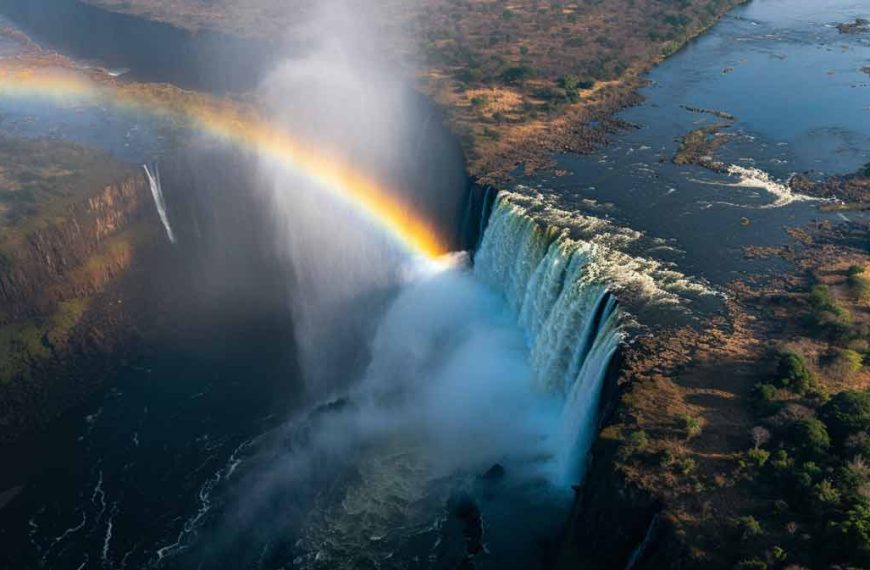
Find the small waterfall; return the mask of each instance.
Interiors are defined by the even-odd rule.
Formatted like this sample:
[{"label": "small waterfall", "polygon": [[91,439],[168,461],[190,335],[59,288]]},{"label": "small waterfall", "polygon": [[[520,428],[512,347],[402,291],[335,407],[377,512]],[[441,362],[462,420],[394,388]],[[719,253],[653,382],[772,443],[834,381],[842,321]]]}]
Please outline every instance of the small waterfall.
[{"label": "small waterfall", "polygon": [[146,175],[148,179],[152,195],[161,221],[166,231],[169,241],[174,244],[176,240],[168,218],[165,201],[161,186],[159,170],[155,164],[153,174],[147,165],[143,165]]},{"label": "small waterfall", "polygon": [[541,225],[501,195],[496,200],[487,228],[475,257],[475,275],[485,283],[503,292],[526,335],[535,383],[539,389],[564,398],[562,429],[559,435],[559,471],[567,483],[577,482],[583,476],[587,452],[597,432],[599,402],[603,383],[609,364],[621,342],[620,315],[615,297],[609,292],[606,285],[593,277],[594,252],[589,244],[569,239],[561,230]]}]

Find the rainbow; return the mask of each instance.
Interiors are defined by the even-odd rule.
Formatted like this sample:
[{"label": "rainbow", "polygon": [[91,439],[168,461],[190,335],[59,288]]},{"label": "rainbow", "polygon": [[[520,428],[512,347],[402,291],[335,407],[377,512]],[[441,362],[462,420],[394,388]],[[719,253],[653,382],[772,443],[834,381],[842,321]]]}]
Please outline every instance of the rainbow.
[{"label": "rainbow", "polygon": [[122,109],[140,111],[185,122],[194,129],[242,149],[274,160],[283,166],[315,183],[316,187],[336,198],[373,223],[411,254],[434,260],[448,252],[445,242],[431,224],[412,207],[360,172],[332,156],[308,147],[285,132],[276,128],[252,111],[243,111],[240,104],[185,91],[166,85],[147,85],[104,81],[99,82],[82,75],[63,70],[40,70],[13,67],[0,69],[0,96],[10,98],[39,99],[60,104],[77,103],[109,104]]}]

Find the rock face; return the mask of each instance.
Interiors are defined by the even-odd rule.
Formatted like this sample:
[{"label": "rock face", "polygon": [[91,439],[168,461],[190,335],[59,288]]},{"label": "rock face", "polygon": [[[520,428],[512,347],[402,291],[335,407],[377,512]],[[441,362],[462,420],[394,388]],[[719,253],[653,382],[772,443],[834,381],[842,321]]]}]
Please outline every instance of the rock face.
[{"label": "rock face", "polygon": [[107,186],[90,197],[72,206],[62,219],[47,223],[7,240],[0,263],[0,313],[3,323],[43,314],[56,302],[96,292],[130,263],[130,249],[116,246],[103,261],[107,262],[88,267],[89,271],[82,271],[84,265],[96,255],[104,252],[111,239],[127,229],[142,216],[149,199],[147,183],[141,175],[132,173],[128,178]]},{"label": "rock face", "polygon": [[56,210],[51,203],[41,204],[37,215],[3,228],[0,240],[0,442],[12,441],[29,429],[39,426],[92,393],[121,351],[129,345],[133,328],[120,290],[121,282],[146,247],[158,236],[148,185],[143,173],[132,167],[116,180],[79,195]]}]

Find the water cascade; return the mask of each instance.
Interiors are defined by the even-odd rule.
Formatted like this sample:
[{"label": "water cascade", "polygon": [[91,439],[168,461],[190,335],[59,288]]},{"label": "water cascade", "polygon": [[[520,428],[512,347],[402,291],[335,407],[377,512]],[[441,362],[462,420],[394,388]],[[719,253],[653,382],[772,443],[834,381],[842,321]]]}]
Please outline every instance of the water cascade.
[{"label": "water cascade", "polygon": [[609,364],[621,341],[620,314],[615,299],[604,284],[592,277],[590,267],[594,260],[592,249],[582,242],[572,240],[555,228],[542,226],[502,195],[497,200],[475,259],[474,271],[477,278],[502,292],[518,318],[530,349],[530,361],[535,389],[560,396],[564,401],[561,433],[557,436],[559,440],[559,472],[566,482],[577,482],[582,475],[587,452],[594,438],[598,421],[597,413],[603,381]]},{"label": "water cascade", "polygon": [[155,165],[153,174],[147,165],[143,165],[155,204],[157,210],[161,221],[165,229],[170,242],[175,243],[176,239],[173,232],[168,218],[165,200],[162,190],[159,171],[158,167]]}]

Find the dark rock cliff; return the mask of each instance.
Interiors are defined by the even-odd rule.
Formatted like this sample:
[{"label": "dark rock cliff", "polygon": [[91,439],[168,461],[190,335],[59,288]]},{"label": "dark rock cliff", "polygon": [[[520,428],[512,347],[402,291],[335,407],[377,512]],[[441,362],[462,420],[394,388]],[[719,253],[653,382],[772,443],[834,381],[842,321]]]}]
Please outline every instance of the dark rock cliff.
[{"label": "dark rock cliff", "polygon": [[130,168],[118,179],[79,196],[58,212],[45,205],[39,215],[20,224],[5,226],[0,245],[0,334],[0,441],[12,441],[27,431],[44,424],[59,413],[90,395],[129,348],[135,336],[135,302],[125,303],[124,280],[149,249],[160,243],[159,224],[154,213],[148,184],[143,172]]}]

